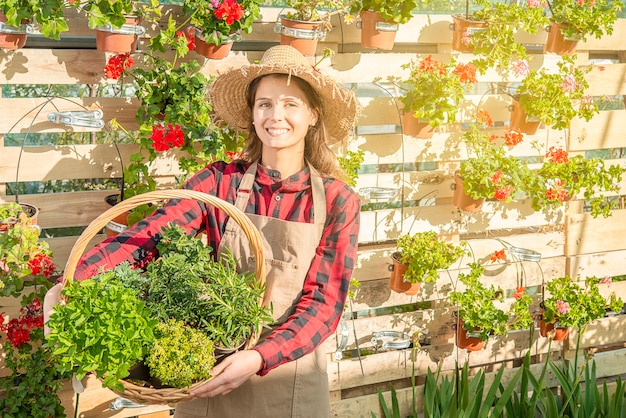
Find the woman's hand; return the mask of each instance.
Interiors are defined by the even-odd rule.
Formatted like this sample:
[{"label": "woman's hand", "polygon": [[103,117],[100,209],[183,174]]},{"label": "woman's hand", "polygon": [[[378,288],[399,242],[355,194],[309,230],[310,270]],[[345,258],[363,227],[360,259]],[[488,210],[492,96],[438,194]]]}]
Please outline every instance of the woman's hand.
[{"label": "woman's hand", "polygon": [[212,378],[205,384],[193,390],[190,395],[198,397],[212,397],[218,395],[225,395],[241,385],[247,380],[261,369],[263,365],[263,358],[256,350],[243,350],[235,353],[227,357],[219,364],[212,369]]},{"label": "woman's hand", "polygon": [[45,326],[54,310],[54,307],[60,302],[61,298],[61,293],[63,286],[60,282],[48,290],[44,298],[44,305],[43,309],[44,319],[44,335],[48,335],[50,331],[48,327]]}]

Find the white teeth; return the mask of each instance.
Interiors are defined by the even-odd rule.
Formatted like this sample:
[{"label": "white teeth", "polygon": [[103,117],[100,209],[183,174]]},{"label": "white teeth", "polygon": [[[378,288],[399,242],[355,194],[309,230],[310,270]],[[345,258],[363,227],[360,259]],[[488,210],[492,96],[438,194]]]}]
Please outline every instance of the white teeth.
[{"label": "white teeth", "polygon": [[268,131],[271,134],[275,134],[277,135],[284,134],[288,132],[288,129],[277,129],[269,128]]}]

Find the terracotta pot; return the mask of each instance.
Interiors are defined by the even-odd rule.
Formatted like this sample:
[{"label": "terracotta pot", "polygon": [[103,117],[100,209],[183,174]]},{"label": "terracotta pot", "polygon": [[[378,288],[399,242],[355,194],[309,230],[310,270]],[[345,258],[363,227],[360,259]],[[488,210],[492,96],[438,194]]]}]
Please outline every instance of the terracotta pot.
[{"label": "terracotta pot", "polygon": [[414,117],[412,113],[408,112],[403,112],[402,123],[402,130],[405,135],[413,136],[417,138],[424,139],[429,139],[433,137],[434,132],[434,128],[428,123]]},{"label": "terracotta pot", "polygon": [[[27,39],[28,30],[21,30],[21,28],[15,28],[15,31],[19,31],[21,33],[9,32],[0,32],[0,48],[4,49],[13,50],[21,49],[25,46]],[[6,22],[7,20],[6,16],[0,11],[0,22]],[[30,22],[27,20],[22,20],[22,24],[27,24]]]},{"label": "terracotta pot", "polygon": [[[471,332],[469,336],[468,333],[463,327],[463,322],[460,318],[457,321],[457,344],[458,348],[465,349],[468,351],[478,351],[483,350],[485,342],[480,338],[471,336]],[[477,327],[475,331],[480,331]]]},{"label": "terracotta pot", "polygon": [[454,178],[455,184],[455,188],[453,198],[453,204],[460,209],[464,211],[475,212],[480,211],[484,202],[484,198],[474,199],[470,196],[466,194],[463,184],[463,179],[459,176],[455,174]]},{"label": "terracotta pot", "polygon": [[562,341],[568,336],[569,332],[569,328],[565,328],[559,327],[555,328],[555,323],[545,323],[542,318],[539,323],[540,333],[541,337],[547,337],[548,333],[554,329],[555,333],[553,340],[556,341]]},{"label": "terracotta pot", "polygon": [[572,55],[576,50],[580,39],[566,39],[560,30],[568,27],[566,25],[555,23],[557,22],[551,22],[548,32],[548,36],[545,47],[545,52],[555,53],[561,55]]},{"label": "terracotta pot", "polygon": [[308,22],[289,19],[282,16],[280,18],[280,45],[290,45],[298,50],[305,56],[314,56],[317,48],[318,40],[325,38],[325,33],[322,29],[322,22],[318,21]]},{"label": "terracotta pot", "polygon": [[473,46],[467,42],[476,31],[483,29],[487,27],[487,22],[481,21],[475,21],[466,19],[464,15],[458,14],[452,14],[453,22],[451,29],[453,30],[452,43],[452,49],[456,51],[469,53],[473,52]]},{"label": "terracotta pot", "polygon": [[389,267],[391,272],[390,279],[390,289],[398,293],[404,293],[410,296],[417,294],[421,286],[421,282],[413,283],[404,280],[404,276],[408,267],[399,261],[400,257],[400,252],[396,252],[391,255],[393,265]]},{"label": "terracotta pot", "polygon": [[227,57],[231,50],[233,45],[233,41],[227,41],[218,46],[212,43],[207,43],[205,39],[200,30],[196,29],[196,47],[195,51],[199,54],[204,56],[210,59],[218,60]]},{"label": "terracotta pot", "polygon": [[392,50],[395,42],[396,34],[398,30],[398,24],[394,22],[383,19],[378,12],[368,11],[360,11],[361,23],[361,46],[365,48],[385,50]]},{"label": "terracotta pot", "polygon": [[[37,225],[38,219],[39,209],[32,205],[25,203],[20,203],[22,210],[30,219],[32,225]],[[11,223],[0,223],[0,232],[6,231],[11,225]]]},{"label": "terracotta pot", "polygon": [[[139,37],[138,34],[130,34],[116,33],[114,29],[109,30],[96,28],[96,48],[98,51],[119,53],[131,53],[135,51],[137,47]],[[141,22],[141,18],[134,16],[126,17],[126,25],[139,26]]]},{"label": "terracotta pot", "polygon": [[[109,238],[117,235],[125,231],[128,227],[128,223],[127,219],[129,212],[126,212],[117,216],[107,223],[105,230],[106,236]],[[113,194],[105,197],[105,203],[110,207],[111,207],[118,203],[120,195],[118,194]]]},{"label": "terracotta pot", "polygon": [[520,102],[515,99],[512,104],[513,108],[510,118],[510,128],[515,129],[523,133],[530,135],[534,135],[537,131],[541,121],[529,121],[527,115],[526,111],[522,108]]}]

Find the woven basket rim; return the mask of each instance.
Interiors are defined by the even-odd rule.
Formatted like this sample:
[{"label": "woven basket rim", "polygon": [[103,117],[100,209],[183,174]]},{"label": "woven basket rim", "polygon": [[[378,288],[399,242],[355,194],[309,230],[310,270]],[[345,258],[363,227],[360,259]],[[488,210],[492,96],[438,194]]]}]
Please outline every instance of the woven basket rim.
[{"label": "woven basket rim", "polygon": [[[262,241],[259,231],[245,214],[232,204],[207,193],[184,189],[172,189],[147,192],[121,201],[104,212],[92,221],[79,237],[73,246],[65,266],[64,274],[61,282],[63,287],[73,280],[76,267],[90,240],[104,228],[108,222],[117,216],[140,205],[164,199],[192,199],[215,207],[223,211],[233,218],[242,229],[249,241],[256,259],[255,277],[261,285],[265,284],[265,260]],[[113,391],[121,396],[135,402],[146,404],[173,404],[180,401],[194,399],[189,393],[195,388],[205,384],[208,380],[200,381],[187,388],[164,388],[142,387],[125,380],[120,380],[124,387],[124,392]],[[255,330],[244,347],[244,350],[255,345],[260,335],[260,330]],[[269,302],[269,292],[265,291],[262,303],[266,307]]]}]

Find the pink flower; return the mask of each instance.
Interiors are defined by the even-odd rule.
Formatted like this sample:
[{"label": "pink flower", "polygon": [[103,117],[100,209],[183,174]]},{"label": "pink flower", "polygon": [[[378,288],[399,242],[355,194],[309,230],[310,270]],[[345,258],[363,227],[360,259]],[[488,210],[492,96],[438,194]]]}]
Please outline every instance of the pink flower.
[{"label": "pink flower", "polygon": [[[514,63],[513,68],[514,74],[517,76],[523,76],[523,77],[527,76],[530,72],[529,64],[528,64],[527,60],[518,60]],[[532,1],[534,0],[528,0],[530,1],[528,2]]]},{"label": "pink flower", "polygon": [[561,300],[557,300],[556,307],[557,311],[561,314],[566,314],[570,312],[570,307],[568,302],[565,302]]},{"label": "pink flower", "polygon": [[563,92],[571,92],[576,90],[577,84],[575,78],[572,74],[568,74],[565,78],[561,84],[561,87]]},{"label": "pink flower", "polygon": [[606,276],[602,278],[599,283],[602,284],[606,284],[608,288],[609,286],[610,288],[612,281],[612,277],[608,276]]}]

